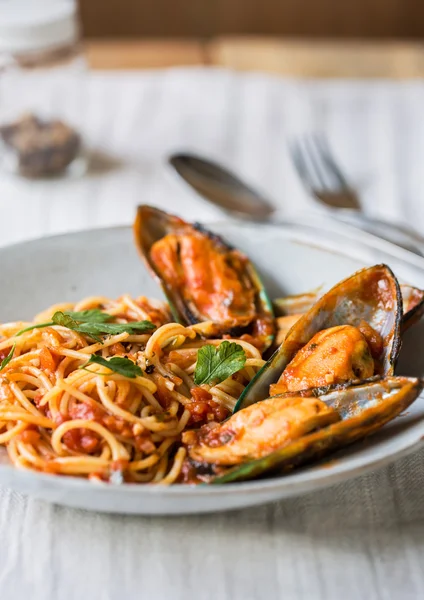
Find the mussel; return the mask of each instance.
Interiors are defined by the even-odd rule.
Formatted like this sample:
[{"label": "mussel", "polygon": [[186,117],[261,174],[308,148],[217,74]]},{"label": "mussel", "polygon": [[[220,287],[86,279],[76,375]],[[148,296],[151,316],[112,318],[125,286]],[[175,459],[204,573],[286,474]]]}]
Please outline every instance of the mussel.
[{"label": "mussel", "polygon": [[[299,318],[313,306],[320,296],[320,288],[308,292],[274,299],[273,304],[277,325],[276,344],[279,345],[283,342],[286,335],[290,329]],[[400,288],[403,305],[403,316],[401,326],[401,331],[404,332],[421,318],[424,313],[424,290],[405,284],[400,284]]]},{"label": "mussel", "polygon": [[[385,376],[392,375],[400,347],[400,328],[402,317],[402,301],[398,281],[387,265],[377,265],[359,271],[335,286],[317,301],[291,328],[283,342],[241,395],[235,407],[236,411],[277,393],[349,381],[365,379],[374,375]],[[278,382],[278,386],[269,388]]]},{"label": "mussel", "polygon": [[245,408],[220,425],[211,426],[206,425],[197,431],[190,431],[183,434],[183,441],[188,449],[189,459],[202,475],[198,478],[206,482],[218,484],[250,479],[266,474],[285,472],[303,464],[323,457],[333,451],[340,449],[373,433],[404,411],[418,396],[422,388],[422,383],[419,379],[403,377],[388,377],[369,382],[338,384],[326,389],[318,388],[275,396]]},{"label": "mussel", "polygon": [[201,225],[188,223],[179,218],[149,206],[139,206],[134,227],[136,244],[147,265],[161,284],[169,303],[174,319],[184,325],[206,324],[200,331],[205,337],[249,334],[262,351],[271,346],[274,336],[274,318],[272,305],[266,294],[264,287],[254,267],[245,255],[225,242],[220,236],[210,232]]}]

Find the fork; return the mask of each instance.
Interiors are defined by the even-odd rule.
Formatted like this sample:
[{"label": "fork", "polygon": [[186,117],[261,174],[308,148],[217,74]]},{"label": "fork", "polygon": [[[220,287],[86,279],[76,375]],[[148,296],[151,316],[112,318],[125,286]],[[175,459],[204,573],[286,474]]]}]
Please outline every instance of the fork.
[{"label": "fork", "polygon": [[355,225],[369,232],[418,254],[424,256],[424,237],[409,227],[371,217],[363,213],[357,192],[350,184],[335,159],[324,135],[317,133],[312,133],[293,140],[290,146],[290,151],[293,162],[300,177],[306,187],[315,198],[333,210],[331,215],[338,219]]}]

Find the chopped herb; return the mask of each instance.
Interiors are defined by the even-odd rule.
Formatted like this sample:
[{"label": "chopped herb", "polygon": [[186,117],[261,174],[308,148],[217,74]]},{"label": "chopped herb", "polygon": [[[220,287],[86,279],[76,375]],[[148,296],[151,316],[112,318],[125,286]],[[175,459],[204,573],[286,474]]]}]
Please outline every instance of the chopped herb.
[{"label": "chopped herb", "polygon": [[79,368],[85,368],[89,364],[95,363],[103,366],[119,374],[129,378],[134,378],[137,376],[142,376],[143,373],[140,367],[132,361],[126,358],[122,357],[114,357],[110,359],[105,359],[100,356],[93,354],[87,362]]},{"label": "chopped herb", "polygon": [[216,349],[213,345],[206,345],[199,350],[197,357],[197,361],[194,376],[194,381],[197,386],[205,383],[214,385],[223,381],[244,367],[246,360],[246,356],[242,346],[234,342],[223,341]]},{"label": "chopped herb", "polygon": [[17,344],[13,344],[13,345],[7,356],[4,358],[0,364],[0,371],[4,369],[9,363],[13,357],[14,352],[16,345]]}]

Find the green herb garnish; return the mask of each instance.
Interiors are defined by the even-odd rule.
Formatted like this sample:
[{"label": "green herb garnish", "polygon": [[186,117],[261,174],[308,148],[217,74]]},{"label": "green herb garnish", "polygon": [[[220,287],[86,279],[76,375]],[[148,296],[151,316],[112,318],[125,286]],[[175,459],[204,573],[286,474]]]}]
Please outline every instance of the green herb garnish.
[{"label": "green herb garnish", "polygon": [[64,313],[72,318],[77,321],[85,322],[98,323],[102,323],[112,320],[113,316],[107,313],[103,312],[100,309],[96,308],[82,311],[64,311]]},{"label": "green herb garnish", "polygon": [[[70,329],[76,329],[82,322],[75,319],[70,315],[64,312],[60,311],[56,311],[52,317],[52,324],[61,326],[66,327]],[[87,322],[90,323],[90,321]]]},{"label": "green herb garnish", "polygon": [[242,346],[234,342],[223,341],[216,349],[213,345],[206,345],[200,349],[198,353],[194,377],[194,381],[196,385],[207,384],[211,384],[215,385],[223,381],[244,367],[246,360],[246,356]]},{"label": "green herb garnish", "polygon": [[55,324],[51,321],[49,322],[41,323],[29,326],[23,329],[22,329],[16,333],[16,336],[19,336],[26,332],[31,331],[34,329],[44,328]]},{"label": "green herb garnish", "polygon": [[114,357],[110,359],[105,359],[100,356],[93,354],[90,358],[88,362],[81,366],[80,368],[85,368],[89,364],[95,363],[104,366],[113,371],[123,376],[130,378],[134,378],[137,376],[142,376],[143,374],[142,370],[139,366],[129,359],[124,357]]},{"label": "green herb garnish", "polygon": [[107,334],[108,335],[115,335],[121,333],[127,333],[131,334],[148,332],[156,328],[154,324],[149,321],[138,321],[140,322],[120,323],[80,323],[76,331],[87,334],[94,338],[95,335]]},{"label": "green herb garnish", "polygon": [[13,344],[13,345],[7,356],[4,358],[0,364],[0,371],[4,369],[9,363],[13,357],[14,352],[16,345],[17,344]]},{"label": "green herb garnish", "polygon": [[[106,313],[97,308],[80,311],[65,311],[61,314],[68,316],[76,321],[87,323],[103,323],[111,320],[113,316]],[[18,336],[28,331],[35,329],[43,328],[57,324],[52,319],[51,321],[29,326],[19,331],[16,335]]]},{"label": "green herb garnish", "polygon": [[146,320],[142,321],[126,323],[110,323],[106,322],[114,317],[97,309],[88,310],[79,312],[67,311],[64,312],[60,311],[55,312],[50,322],[43,323],[30,326],[18,332],[16,335],[20,335],[25,332],[33,329],[56,325],[63,326],[80,333],[88,335],[96,341],[101,342],[99,335],[114,335],[125,332],[130,334],[147,332],[156,328],[152,322]]}]

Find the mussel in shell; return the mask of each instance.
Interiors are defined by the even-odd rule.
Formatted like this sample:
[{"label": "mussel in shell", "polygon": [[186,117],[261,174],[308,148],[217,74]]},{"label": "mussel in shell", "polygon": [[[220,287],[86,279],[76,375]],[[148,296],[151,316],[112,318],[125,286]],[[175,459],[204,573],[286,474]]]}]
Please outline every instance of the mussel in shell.
[{"label": "mussel in shell", "polygon": [[179,218],[149,206],[139,206],[134,227],[136,244],[147,265],[159,281],[166,295],[174,318],[183,325],[207,323],[200,331],[205,337],[219,337],[225,334],[236,335],[250,334],[262,352],[271,345],[274,337],[274,319],[273,310],[256,270],[245,255],[225,242],[221,237],[210,232],[201,225],[188,223]]},{"label": "mussel in shell", "polygon": [[340,449],[373,433],[404,411],[418,396],[422,388],[422,383],[419,379],[403,377],[388,377],[368,382],[363,382],[356,385],[344,384],[275,396],[245,408],[220,425],[206,425],[197,431],[190,431],[183,434],[183,441],[188,449],[189,459],[201,475],[200,480],[218,484],[250,479],[266,474],[286,472],[300,465],[323,457],[333,451]]},{"label": "mussel in shell", "polygon": [[292,326],[281,345],[242,393],[235,408],[236,411],[275,394],[346,382],[366,379],[373,376],[392,376],[400,347],[400,328],[402,316],[402,302],[399,285],[390,268],[385,265],[377,265],[359,271],[335,286],[323,296]]},{"label": "mussel in shell", "polygon": [[[273,305],[276,318],[276,345],[280,345],[283,341],[288,332],[297,320],[313,306],[320,296],[320,288],[309,292],[278,298],[273,301]],[[403,332],[420,319],[424,312],[424,290],[405,284],[400,284],[400,288],[403,306],[403,316],[401,326],[401,331]]]}]

